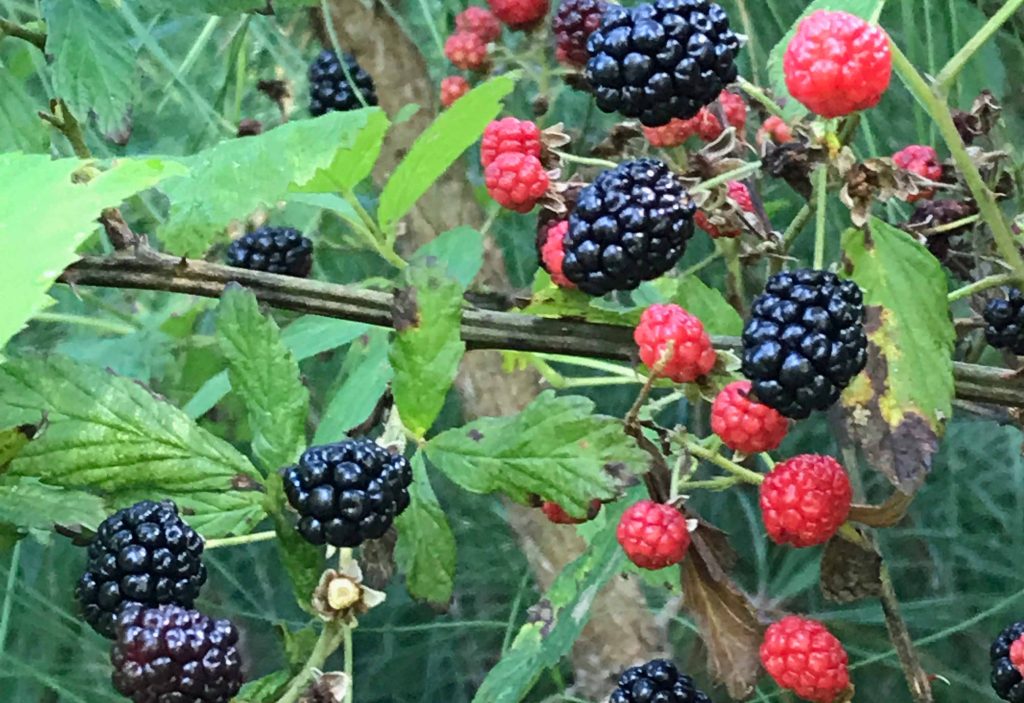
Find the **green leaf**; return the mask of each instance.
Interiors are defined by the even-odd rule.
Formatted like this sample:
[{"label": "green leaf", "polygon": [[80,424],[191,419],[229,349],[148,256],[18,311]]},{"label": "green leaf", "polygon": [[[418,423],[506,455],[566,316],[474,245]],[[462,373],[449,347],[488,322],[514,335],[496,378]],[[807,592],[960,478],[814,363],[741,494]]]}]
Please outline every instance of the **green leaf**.
[{"label": "green leaf", "polygon": [[374,236],[351,203],[345,198],[333,193],[292,193],[287,196],[288,202],[299,203],[331,211],[347,223],[350,227],[362,233],[366,238]]},{"label": "green leaf", "polygon": [[557,503],[574,516],[585,516],[591,499],[611,499],[615,494],[616,484],[609,470],[623,468],[639,473],[646,465],[646,457],[624,433],[621,421],[611,417],[592,414],[594,405],[590,399],[579,396],[557,396],[548,389],[519,414],[507,417],[483,418],[437,435],[425,445],[429,460],[464,489],[477,493],[503,492],[516,502],[527,503],[532,494]]},{"label": "green leaf", "polygon": [[406,576],[408,590],[413,597],[447,607],[453,593],[456,564],[456,547],[454,535],[432,488],[422,454],[418,452],[412,458],[413,481],[409,489],[411,504],[394,522],[398,531],[398,540],[395,550],[395,559]]},{"label": "green leaf", "polygon": [[11,462],[38,432],[39,426],[27,424],[0,430],[0,474],[4,473]]},{"label": "green leaf", "polygon": [[[195,0],[185,3],[175,0],[139,0],[143,7],[151,11],[163,13],[173,16],[187,16],[201,14],[212,14],[224,16],[263,10],[269,6],[268,0]],[[275,11],[280,11],[315,6],[319,4],[319,0],[273,0],[272,5]]]},{"label": "green leaf", "polygon": [[296,529],[293,518],[288,511],[281,478],[275,475],[269,482],[267,488],[267,498],[269,510],[277,537],[276,541],[279,555],[287,573],[297,605],[308,613],[315,615],[311,601],[312,596],[324,568],[324,550],[313,545],[301,537]]},{"label": "green leaf", "polygon": [[314,443],[318,444],[338,441],[349,430],[369,417],[381,397],[386,391],[394,374],[388,360],[389,344],[389,334],[385,329],[373,328],[350,345],[340,373],[344,379],[327,402],[315,434]]},{"label": "green leaf", "polygon": [[710,335],[738,335],[742,333],[743,321],[739,314],[728,302],[719,290],[709,287],[698,276],[688,276],[675,280],[676,287],[669,297],[669,301],[679,305],[699,318]]},{"label": "green leaf", "polygon": [[463,289],[467,289],[483,265],[483,235],[471,227],[460,226],[441,234],[418,249],[410,259],[410,263],[417,265],[429,265],[436,262],[446,267],[446,276],[459,282]]},{"label": "green leaf", "polygon": [[[242,219],[254,210],[282,199],[292,190],[309,184],[322,185],[326,184],[325,168],[343,180],[355,173],[345,169],[346,158],[361,163],[363,156],[356,152],[357,147],[367,147],[359,135],[365,129],[378,129],[384,114],[378,107],[346,112],[333,112],[315,119],[291,122],[260,135],[228,140],[184,160],[191,168],[191,176],[167,181],[163,188],[171,203],[169,219],[157,232],[167,249],[173,253],[189,256],[202,255],[232,221]],[[244,187],[239,186],[240,178],[244,178]]]},{"label": "green leaf", "polygon": [[445,277],[439,265],[428,266],[414,265],[405,270],[406,286],[395,295],[395,337],[389,358],[394,371],[393,393],[404,425],[421,438],[430,427],[441,410],[465,350],[465,345],[460,336],[463,288],[459,283]]},{"label": "green leaf", "polygon": [[67,490],[59,487],[45,485],[35,478],[27,477],[0,477],[0,525],[5,524],[13,525],[20,530],[32,529],[51,530],[55,524],[70,525],[80,525],[94,530],[107,515],[102,498],[77,490]]},{"label": "green leaf", "polygon": [[129,119],[129,111],[139,91],[139,69],[136,59],[136,43],[119,13],[104,9],[97,0],[43,0],[43,13],[47,28],[46,54],[53,57],[51,66],[56,96],[63,99],[77,119],[84,124],[91,113],[95,115],[101,132],[108,133],[122,131]]},{"label": "green leaf", "polygon": [[327,167],[318,171],[310,181],[291,190],[304,193],[318,193],[349,192],[370,174],[378,158],[389,123],[386,114],[380,110],[375,110],[370,113],[365,125],[357,134],[355,141],[350,148],[338,151],[333,162]]},{"label": "green leaf", "polygon": [[[298,318],[282,331],[282,340],[298,361],[303,360],[346,344],[363,334],[370,328],[362,323],[340,320],[313,315],[308,315]],[[210,378],[196,393],[185,406],[184,410],[190,418],[199,418],[214,407],[231,389],[228,373],[224,371]]]},{"label": "green leaf", "polygon": [[864,290],[865,326],[868,338],[868,362],[864,373],[857,377],[841,397],[849,428],[874,467],[882,471],[895,485],[908,494],[918,487],[928,472],[946,421],[951,416],[954,391],[952,352],[956,335],[946,301],[947,279],[939,261],[906,233],[872,217],[868,231],[848,230],[843,237],[843,248],[851,270],[849,275]]},{"label": "green leaf", "polygon": [[[0,349],[36,313],[48,304],[47,291],[61,271],[76,260],[75,250],[98,226],[96,219],[104,208],[115,206],[127,197],[152,186],[165,177],[184,173],[185,169],[179,165],[157,160],[122,160],[112,169],[83,184],[72,183],[72,174],[85,163],[74,159],[52,160],[49,155],[1,154],[0,159],[0,181],[5,185],[0,191],[0,261],[17,262],[17,266],[7,266],[0,280],[0,300],[4,301],[0,319]],[[59,203],[60,207],[26,207],[26,203]]]},{"label": "green leaf", "polygon": [[20,151],[29,152],[46,152],[50,142],[45,123],[37,115],[38,105],[24,88],[23,82],[19,80],[0,61],[0,122],[4,127],[0,132],[0,152]]},{"label": "green leaf", "polygon": [[[557,666],[561,659],[570,652],[590,618],[592,603],[602,588],[621,571],[626,562],[612,529],[597,534],[584,553],[566,567],[541,600],[541,619],[523,625],[509,650],[489,673],[474,696],[473,703],[517,703],[525,698],[544,671]],[[628,505],[624,500],[604,507],[615,514],[615,523]]]},{"label": "green leaf", "polygon": [[32,358],[12,359],[0,368],[0,425],[37,420],[45,413],[49,421],[46,431],[23,449],[8,469],[11,476],[36,477],[47,485],[102,493],[117,505],[143,498],[172,498],[184,507],[192,525],[211,538],[254,525],[262,516],[260,492],[247,489],[259,485],[259,474],[248,460],[227,443],[197,426],[181,412],[134,381],[52,355],[48,359]]},{"label": "green leaf", "polygon": [[482,134],[487,124],[501,112],[503,98],[513,91],[516,79],[513,73],[490,79],[472,90],[443,112],[417,139],[405,157],[388,180],[381,194],[378,215],[381,228],[388,231],[409,212],[415,203],[430,187]]},{"label": "green leaf", "polygon": [[234,699],[235,703],[272,703],[278,700],[292,677],[288,671],[277,671],[245,684]]},{"label": "green leaf", "polygon": [[783,57],[787,47],[796,32],[797,26],[802,19],[814,12],[820,10],[843,11],[871,21],[883,4],[885,0],[816,0],[810,2],[780,41],[772,48],[768,60],[769,77],[773,93],[777,99],[784,101],[783,112],[787,122],[796,121],[810,112],[791,96],[786,86],[783,68]]},{"label": "green leaf", "polygon": [[300,378],[298,363],[282,341],[280,331],[272,318],[262,314],[254,294],[232,284],[223,295],[218,309],[217,336],[220,347],[228,363],[228,374],[232,387],[245,402],[253,435],[252,446],[254,454],[266,470],[271,472],[295,461],[306,446],[305,424],[308,413],[309,395]]}]

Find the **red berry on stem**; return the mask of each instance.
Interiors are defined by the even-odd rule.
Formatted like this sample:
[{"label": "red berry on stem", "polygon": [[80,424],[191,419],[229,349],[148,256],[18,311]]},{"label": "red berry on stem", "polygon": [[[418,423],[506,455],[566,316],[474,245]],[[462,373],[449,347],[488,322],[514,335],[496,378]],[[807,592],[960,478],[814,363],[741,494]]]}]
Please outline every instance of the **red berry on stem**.
[{"label": "red berry on stem", "polygon": [[506,117],[489,123],[484,132],[481,143],[481,163],[485,168],[498,156],[504,153],[517,153],[533,156],[539,159],[541,154],[541,137],[539,128],[534,122],[527,120],[520,120],[514,117]]},{"label": "red berry on stem", "polygon": [[760,486],[760,504],[763,520],[769,537],[778,544],[790,544],[796,547],[806,547],[824,543],[831,538],[846,519],[851,506],[852,490],[846,471],[835,459],[824,455],[803,454],[778,463]]},{"label": "red berry on stem", "polygon": [[627,509],[623,514],[617,527],[617,539],[628,557],[633,563],[645,569],[656,570],[682,561],[691,541],[685,516],[676,508],[649,500],[641,500]]},{"label": "red berry on stem", "polygon": [[888,36],[882,29],[846,12],[818,10],[801,21],[784,54],[783,67],[787,88],[794,97],[811,111],[825,118],[837,117],[875,106],[889,85],[892,65]]},{"label": "red berry on stem", "polygon": [[[666,124],[659,127],[643,127],[644,135],[653,146],[664,148],[679,146],[692,136],[698,136],[702,141],[710,142],[720,137],[723,131],[722,123],[709,108],[705,107],[700,110],[695,117],[685,120],[674,118]],[[746,121],[746,104],[742,97],[724,90],[717,98],[727,122],[742,134]]]},{"label": "red berry on stem", "polygon": [[784,438],[788,429],[788,420],[774,409],[750,399],[751,382],[744,380],[731,382],[718,394],[712,405],[711,426],[714,433],[721,438],[724,444],[734,450],[750,454],[776,449]]},{"label": "red berry on stem", "polygon": [[763,144],[769,141],[779,144],[787,143],[793,140],[792,130],[782,118],[772,115],[765,119],[757,133],[756,140],[758,144]]},{"label": "red berry on stem", "polygon": [[471,89],[468,82],[463,76],[454,75],[445,77],[441,82],[440,91],[440,97],[442,105],[447,108]]},{"label": "red berry on stem", "polygon": [[529,212],[547,191],[551,182],[539,159],[533,156],[520,153],[502,153],[486,167],[484,175],[487,189],[492,198],[505,208],[521,213]]},{"label": "red berry on stem", "polygon": [[[938,181],[942,176],[943,170],[938,158],[937,153],[934,148],[924,145],[909,145],[893,155],[893,161],[896,166],[931,181]],[[914,202],[921,199],[929,199],[935,195],[935,188],[927,188],[907,197],[907,202]]]},{"label": "red berry on stem", "polygon": [[588,515],[584,518],[576,518],[568,514],[559,504],[549,501],[544,501],[541,506],[541,510],[552,523],[561,524],[581,524],[596,517],[602,505],[600,499],[595,499],[591,501],[588,510]]},{"label": "red berry on stem", "polygon": [[[754,208],[750,193],[747,187],[741,181],[729,181],[728,186],[728,197],[736,203],[743,212],[754,213]],[[704,211],[700,210],[695,215],[695,223],[713,238],[733,238],[742,235],[742,229],[722,229],[714,225]]]},{"label": "red berry on stem", "polygon": [[501,26],[497,17],[487,9],[479,6],[471,6],[457,15],[455,19],[456,32],[466,32],[475,34],[481,38],[484,43],[490,43],[498,39],[501,33]]},{"label": "red berry on stem", "polygon": [[487,45],[478,35],[468,32],[456,32],[447,38],[444,49],[446,57],[457,67],[461,69],[477,71],[486,68],[488,61]]},{"label": "red berry on stem", "polygon": [[488,0],[488,4],[496,16],[512,30],[523,30],[530,29],[543,19],[549,10],[549,0]]},{"label": "red berry on stem", "polygon": [[765,669],[780,687],[792,691],[802,698],[815,703],[832,703],[849,685],[848,656],[840,641],[820,622],[796,616],[787,616],[767,628],[760,649],[760,659]]},{"label": "red berry on stem", "polygon": [[[634,339],[639,348],[639,355],[644,364],[653,370],[657,364],[662,364],[659,375],[667,377],[678,383],[689,383],[705,375],[715,366],[716,354],[702,323],[698,318],[675,304],[656,304],[650,306],[642,313],[640,321],[634,332]],[[671,343],[671,353],[667,351]],[[661,359],[667,354],[667,360]]]},{"label": "red berry on stem", "polygon": [[539,254],[542,267],[548,272],[553,282],[560,287],[569,288],[575,288],[574,284],[565,276],[562,267],[564,256],[564,239],[568,229],[568,220],[557,220],[547,225],[542,234],[543,239],[540,243],[540,250]]}]

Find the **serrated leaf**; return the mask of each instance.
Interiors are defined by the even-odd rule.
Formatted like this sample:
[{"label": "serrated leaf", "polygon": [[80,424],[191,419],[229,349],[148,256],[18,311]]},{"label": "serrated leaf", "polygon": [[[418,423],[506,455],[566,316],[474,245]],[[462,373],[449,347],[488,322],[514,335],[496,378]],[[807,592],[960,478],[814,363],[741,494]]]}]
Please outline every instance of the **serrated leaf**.
[{"label": "serrated leaf", "polygon": [[865,328],[868,338],[868,360],[866,370],[853,381],[840,399],[851,435],[865,452],[871,465],[885,474],[893,484],[906,493],[914,492],[928,473],[947,419],[951,416],[954,391],[952,352],[956,334],[946,302],[947,280],[941,264],[928,250],[902,231],[872,217],[867,231],[849,230],[843,236],[843,247],[850,277],[864,290]]},{"label": "serrated leaf", "polygon": [[271,703],[278,700],[291,678],[291,674],[286,671],[277,671],[245,684],[234,699],[235,703]]},{"label": "serrated leaf", "polygon": [[345,112],[332,112],[315,119],[290,122],[260,135],[228,140],[184,160],[192,168],[189,178],[167,180],[163,188],[171,202],[169,218],[157,232],[167,249],[173,253],[189,256],[202,255],[232,221],[244,218],[259,207],[268,206],[283,198],[292,190],[311,184],[323,183],[323,170],[340,163],[338,178],[345,179],[345,159],[361,160],[355,149],[360,143],[360,132],[387,119],[378,107]]},{"label": "serrated leaf", "polygon": [[0,62],[0,122],[4,127],[0,132],[0,152],[22,151],[27,152],[43,152],[47,150],[50,141],[45,124],[37,115],[38,105],[26,91],[22,82]]},{"label": "serrated leaf", "polygon": [[10,524],[21,530],[32,529],[51,530],[55,524],[70,525],[80,525],[94,530],[106,516],[104,502],[100,497],[76,490],[69,490],[41,483],[37,478],[12,476],[5,476],[0,479],[0,524]]},{"label": "serrated leaf", "polygon": [[36,420],[46,413],[49,424],[45,432],[24,448],[10,466],[11,476],[36,477],[48,485],[101,493],[117,504],[141,498],[172,498],[185,508],[191,524],[208,536],[221,536],[240,523],[250,527],[260,516],[261,493],[249,489],[259,484],[259,474],[249,461],[228,443],[198,427],[181,412],[133,381],[53,355],[47,359],[33,358],[12,359],[0,368],[0,423],[8,424]]},{"label": "serrated leaf", "polygon": [[[179,165],[154,159],[121,161],[113,168],[82,184],[73,183],[71,176],[85,163],[74,159],[53,160],[47,155],[1,154],[0,159],[0,180],[4,185],[0,192],[0,261],[17,262],[17,266],[7,266],[0,280],[0,300],[4,300],[0,320],[0,349],[36,313],[49,303],[46,293],[61,271],[76,260],[75,250],[98,226],[97,218],[104,208],[115,206],[127,197],[152,186],[167,176],[184,173],[185,169]],[[26,202],[60,203],[60,207],[25,207]]]},{"label": "serrated leaf", "polygon": [[443,112],[418,138],[390,177],[381,193],[377,219],[382,229],[388,231],[409,212],[415,203],[446,170],[482,135],[486,125],[498,115],[502,107],[502,101],[515,87],[515,76],[508,74],[492,78],[476,87]]},{"label": "serrated leaf", "polygon": [[412,596],[442,606],[447,606],[452,597],[456,565],[456,549],[455,538],[431,485],[422,454],[418,452],[412,458],[413,481],[409,489],[411,504],[395,521],[399,536],[395,551],[395,558],[406,578],[408,590]]},{"label": "serrated leaf", "polygon": [[[282,331],[282,340],[298,361],[303,360],[346,344],[363,334],[370,328],[366,324],[312,315],[307,315],[297,319]],[[199,418],[214,407],[231,389],[228,373],[224,371],[213,376],[200,388],[185,406],[184,410],[190,418]]]},{"label": "serrated leaf", "polygon": [[768,69],[772,90],[776,99],[784,101],[783,112],[787,122],[793,122],[808,114],[808,110],[791,96],[786,86],[783,68],[783,57],[786,49],[795,34],[797,26],[802,19],[814,12],[820,10],[843,11],[870,20],[875,17],[885,0],[815,0],[808,4],[789,30],[770,52],[768,59]]},{"label": "serrated leaf", "polygon": [[64,100],[74,115],[84,124],[90,114],[95,114],[100,132],[109,133],[123,130],[139,88],[139,74],[134,39],[119,13],[102,8],[97,0],[43,0],[43,13],[47,28],[46,55],[54,57],[51,66],[56,96]]},{"label": "serrated leaf", "polygon": [[[589,620],[591,606],[601,589],[620,572],[625,564],[625,557],[615,537],[615,530],[606,530],[597,534],[582,555],[569,564],[556,579],[541,601],[534,607],[530,621],[521,628],[510,649],[488,674],[473,698],[474,703],[518,703],[526,696],[544,671],[557,666],[561,659],[568,654]],[[605,507],[616,522],[628,505],[624,500]]]},{"label": "serrated leaf", "polygon": [[471,227],[461,226],[442,233],[434,239],[420,247],[411,257],[410,262],[415,265],[430,265],[434,263],[445,267],[446,275],[458,282],[464,289],[469,287],[482,266],[484,247],[482,234]]},{"label": "serrated leaf", "polygon": [[224,293],[218,308],[217,337],[219,345],[228,363],[228,374],[232,388],[240,395],[246,406],[253,435],[252,446],[254,454],[269,473],[295,461],[306,446],[305,427],[309,403],[309,393],[302,383],[297,362],[282,340],[280,331],[273,319],[261,312],[255,296],[250,292],[232,284]]},{"label": "serrated leaf", "polygon": [[347,431],[367,419],[386,390],[394,374],[388,360],[389,344],[389,334],[385,329],[375,328],[351,343],[341,369],[344,380],[327,402],[315,434],[314,443],[318,444],[339,441]]},{"label": "serrated leaf", "polygon": [[445,276],[442,268],[436,264],[431,266],[412,265],[404,273],[406,285],[395,295],[394,312],[396,334],[389,356],[394,373],[393,394],[405,426],[418,436],[423,437],[440,412],[466,348],[460,336],[463,288],[459,283]]},{"label": "serrated leaf", "polygon": [[609,469],[643,470],[647,458],[624,433],[621,421],[611,417],[592,414],[594,405],[590,399],[579,396],[557,396],[549,390],[542,393],[518,415],[482,419],[437,435],[426,444],[426,453],[430,461],[464,489],[477,493],[502,492],[515,501],[527,503],[532,494],[557,503],[574,516],[585,516],[593,498],[610,499],[615,495],[616,483]]}]

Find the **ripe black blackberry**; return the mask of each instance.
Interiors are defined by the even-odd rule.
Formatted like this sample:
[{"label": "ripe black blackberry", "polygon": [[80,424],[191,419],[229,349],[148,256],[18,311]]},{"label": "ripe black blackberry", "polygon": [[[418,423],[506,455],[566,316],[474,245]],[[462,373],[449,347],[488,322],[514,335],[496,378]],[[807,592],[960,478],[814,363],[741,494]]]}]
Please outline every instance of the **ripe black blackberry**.
[{"label": "ripe black blackberry", "polygon": [[609,703],[711,703],[710,698],[696,687],[690,676],[680,673],[672,662],[662,659],[654,659],[641,666],[631,667],[621,674],[616,688],[610,696]]},{"label": "ripe black blackberry", "polygon": [[992,669],[991,681],[993,688],[999,697],[1012,703],[1024,703],[1024,677],[1021,672],[1024,665],[1024,621],[1019,621],[1005,628],[994,641],[990,650]]},{"label": "ripe black blackberry", "polygon": [[201,537],[179,517],[176,505],[172,501],[155,502],[146,500],[116,512],[101,523],[89,547],[86,569],[76,586],[76,598],[80,601],[86,621],[99,633],[109,638],[114,638],[117,613],[126,605],[139,603],[148,606],[175,604],[187,607],[192,605],[207,577],[207,572],[201,560],[204,545]]},{"label": "ripe black blackberry", "polygon": [[297,529],[307,541],[319,545],[326,543],[339,547],[354,547],[366,540],[382,537],[394,520],[409,504],[408,488],[412,479],[411,467],[403,456],[392,454],[369,439],[350,439],[337,443],[311,447],[304,452],[298,464],[284,472],[284,488],[289,503],[301,514]]},{"label": "ripe black blackberry", "polygon": [[590,35],[599,27],[605,4],[602,0],[562,0],[558,7],[551,27],[555,38],[556,59],[567,66],[584,67],[588,60],[587,41]]},{"label": "ripe black blackberry", "polygon": [[[351,54],[344,53],[341,61],[333,50],[324,50],[314,60],[309,67],[310,111],[313,116],[319,116],[331,111],[346,111],[360,109],[363,105],[354,87],[361,93],[366,105],[377,105],[378,101],[373,80]],[[349,78],[344,75],[347,67]]]},{"label": "ripe black blackberry", "polygon": [[274,227],[264,226],[239,238],[231,243],[227,251],[226,259],[227,265],[251,270],[302,277],[307,277],[312,267],[312,242],[295,229],[286,227]]},{"label": "ripe black blackberry", "polygon": [[735,59],[740,47],[740,39],[730,30],[728,17],[722,6],[706,0],[658,0],[628,8],[610,4],[605,10],[601,24],[588,40],[588,59],[585,74],[601,110],[639,119],[644,126],[654,127],[666,124],[673,118],[690,119],[702,108],[714,101],[725,87],[737,78]]},{"label": "ripe black blackberry", "polygon": [[592,184],[582,189],[570,218],[565,240],[564,275],[585,293],[598,296],[613,290],[632,290],[643,281],[655,279],[670,270],[684,253],[687,241],[693,234],[695,207],[682,183],[663,161],[644,158],[625,162],[598,175]]},{"label": "ripe black blackberry", "polygon": [[983,318],[986,324],[985,331],[986,338],[989,344],[996,348],[1008,350],[1017,355],[1024,355],[1024,295],[1018,288],[1010,288],[1007,298],[1000,298],[989,300],[983,312]]},{"label": "ripe black blackberry", "polygon": [[804,269],[776,274],[769,278],[763,293],[755,299],[742,339],[742,369],[759,401],[794,419],[806,418],[813,410],[826,410],[837,400],[841,392],[865,366],[867,341],[863,325],[863,302],[861,289],[852,281],[842,281],[832,272]]},{"label": "ripe black blackberry", "polygon": [[240,690],[242,683],[241,660],[237,649],[238,633],[230,621],[213,619],[196,611],[173,605],[146,608],[135,603],[123,610],[118,619],[117,638],[111,652],[111,660],[114,669],[112,680],[116,690],[136,703],[228,703]]}]

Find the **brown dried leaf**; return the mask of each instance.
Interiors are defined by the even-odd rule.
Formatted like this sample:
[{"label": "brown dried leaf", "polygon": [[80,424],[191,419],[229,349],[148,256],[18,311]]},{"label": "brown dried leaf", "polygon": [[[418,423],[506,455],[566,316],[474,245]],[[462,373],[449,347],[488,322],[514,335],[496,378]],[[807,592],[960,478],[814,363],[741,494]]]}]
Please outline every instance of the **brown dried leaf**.
[{"label": "brown dried leaf", "polygon": [[840,603],[848,603],[865,598],[878,596],[881,592],[881,582],[880,578],[882,559],[879,553],[867,540],[863,533],[860,533],[864,541],[860,544],[856,544],[839,535],[834,536],[827,544],[822,556],[820,586],[823,595],[829,600]]},{"label": "brown dried leaf", "polygon": [[618,124],[613,127],[606,138],[596,145],[591,151],[591,155],[599,158],[614,159],[624,156],[628,148],[630,141],[643,137],[643,133],[638,123],[631,121]]},{"label": "brown dried leaf", "polygon": [[693,542],[681,569],[684,605],[696,621],[708,650],[709,667],[716,678],[725,684],[730,696],[736,699],[744,699],[750,695],[760,674],[759,648],[764,628],[750,599],[731,579],[726,571],[734,556],[723,535],[703,522],[693,534]]},{"label": "brown dried leaf", "polygon": [[396,571],[394,551],[397,540],[397,531],[392,527],[380,538],[368,541],[363,544],[360,551],[361,563],[364,575],[364,582],[371,588],[379,590],[385,589]]},{"label": "brown dried leaf", "polygon": [[845,174],[845,183],[840,193],[840,200],[850,208],[852,223],[859,228],[867,222],[872,205],[877,200],[886,201],[894,197],[905,200],[910,196],[917,194],[928,181],[906,170],[897,168],[890,158],[873,158],[853,165]]}]

